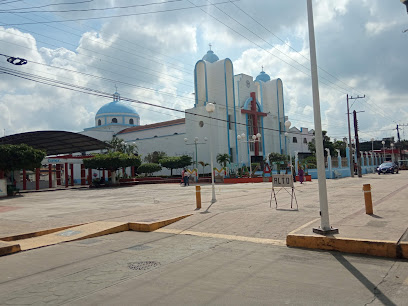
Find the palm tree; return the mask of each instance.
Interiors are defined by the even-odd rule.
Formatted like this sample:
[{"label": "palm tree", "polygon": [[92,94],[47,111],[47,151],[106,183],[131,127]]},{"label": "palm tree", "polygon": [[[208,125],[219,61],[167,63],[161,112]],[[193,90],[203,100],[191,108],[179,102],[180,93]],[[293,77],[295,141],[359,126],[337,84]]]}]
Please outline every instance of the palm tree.
[{"label": "palm tree", "polygon": [[231,160],[231,156],[228,154],[227,153],[223,154],[219,153],[221,154],[218,154],[216,159],[218,163],[223,165],[224,168],[226,168],[227,162],[228,164]]},{"label": "palm tree", "polygon": [[[203,167],[203,176],[204,174],[204,168],[209,165],[209,164],[202,161],[197,162]],[[198,172],[198,169],[197,170]]]}]

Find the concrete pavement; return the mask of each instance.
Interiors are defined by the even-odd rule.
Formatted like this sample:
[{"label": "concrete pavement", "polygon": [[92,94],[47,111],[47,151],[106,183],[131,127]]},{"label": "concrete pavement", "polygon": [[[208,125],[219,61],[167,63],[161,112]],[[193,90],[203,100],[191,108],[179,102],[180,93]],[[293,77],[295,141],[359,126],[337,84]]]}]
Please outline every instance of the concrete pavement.
[{"label": "concrete pavement", "polygon": [[[278,209],[275,209],[273,200],[270,209],[271,183],[224,185],[216,185],[217,202],[211,205],[211,185],[202,185],[202,194],[203,208],[195,211],[195,187],[181,187],[177,184],[153,185],[146,185],[118,188],[94,189],[71,189],[62,191],[30,193],[15,197],[0,200],[0,236],[4,240],[13,240],[16,244],[19,239],[46,233],[47,231],[94,222],[155,222],[190,214],[192,216],[166,227],[167,231],[179,232],[188,231],[199,236],[211,234],[274,240],[281,244],[286,241],[288,235],[311,238],[305,242],[291,242],[293,246],[320,248],[324,249],[333,242],[325,242],[323,246],[313,244],[310,239],[317,238],[323,241],[321,236],[312,234],[312,228],[320,225],[317,180],[302,184],[296,183],[296,195],[300,210],[290,210],[290,195],[282,190],[278,195]],[[347,178],[327,181],[331,224],[340,230],[336,243],[343,238],[355,240],[386,241],[400,245],[406,243],[408,238],[404,236],[407,226],[408,207],[405,202],[408,195],[408,172],[402,170],[399,174],[379,176],[375,174],[367,175],[362,178]],[[371,184],[374,207],[374,216],[365,215],[362,184]],[[363,252],[353,249],[344,251],[383,256],[387,256],[382,253],[366,252],[364,247]]]},{"label": "concrete pavement", "polygon": [[[278,194],[278,209],[270,208],[271,183],[231,185],[216,185],[217,202],[211,205],[211,185],[203,185],[203,209],[195,210],[195,188],[175,185],[149,185],[120,188],[88,190],[70,190],[34,193],[0,200],[0,235],[10,246],[31,238],[46,242],[49,237],[58,233],[81,234],[79,229],[104,224],[123,224],[136,223],[155,224],[162,220],[192,215],[152,232],[127,231],[88,239],[57,244],[0,257],[0,300],[2,305],[120,305],[124,304],[201,305],[281,305],[405,305],[408,298],[408,262],[404,260],[369,257],[335,252],[321,252],[286,247],[288,234],[314,237],[311,227],[319,225],[319,209],[316,180],[301,185],[296,183],[296,194],[299,205],[299,211],[290,210],[290,196],[283,191]],[[363,178],[327,180],[331,222],[340,232],[335,239],[405,241],[403,235],[407,227],[408,171],[395,175],[368,175]],[[371,183],[375,216],[365,215],[362,184]]]}]

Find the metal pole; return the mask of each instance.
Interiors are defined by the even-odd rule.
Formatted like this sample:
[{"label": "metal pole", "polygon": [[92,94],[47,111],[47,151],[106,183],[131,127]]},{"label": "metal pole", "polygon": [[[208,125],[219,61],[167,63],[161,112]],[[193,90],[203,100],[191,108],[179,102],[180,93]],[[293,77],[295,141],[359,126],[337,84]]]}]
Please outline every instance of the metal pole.
[{"label": "metal pole", "polygon": [[[213,137],[211,137],[210,140],[210,150],[211,168],[212,187],[212,198],[211,203],[215,203],[216,202],[215,187],[214,181],[214,177],[213,154]],[[212,136],[216,134],[212,133],[212,117],[211,113],[209,113],[210,119],[210,126],[211,134]]]},{"label": "metal pole", "polygon": [[313,231],[317,233],[324,234],[338,232],[338,230],[332,229],[330,225],[329,218],[327,192],[323,145],[323,139],[321,123],[321,116],[319,96],[317,65],[315,43],[312,2],[311,0],[307,0],[308,21],[310,50],[311,70],[312,82],[313,102],[315,129],[315,133],[316,155],[318,175],[319,197],[321,221],[321,228],[314,228]]},{"label": "metal pole", "polygon": [[196,164],[195,162],[196,166],[196,182],[198,182],[198,166],[197,151],[197,142],[195,139],[195,146],[196,160]]},{"label": "metal pole", "polygon": [[249,151],[249,156],[250,172],[250,179],[252,176],[252,170],[251,155],[251,150],[250,145],[251,141],[248,141]]},{"label": "metal pole", "polygon": [[349,114],[350,116],[349,109],[349,97],[347,93],[347,115],[348,123],[349,141],[349,149],[350,155],[349,153],[350,159],[350,169],[351,177],[354,177],[354,161],[352,158],[352,147],[351,134],[350,123],[350,119]]}]

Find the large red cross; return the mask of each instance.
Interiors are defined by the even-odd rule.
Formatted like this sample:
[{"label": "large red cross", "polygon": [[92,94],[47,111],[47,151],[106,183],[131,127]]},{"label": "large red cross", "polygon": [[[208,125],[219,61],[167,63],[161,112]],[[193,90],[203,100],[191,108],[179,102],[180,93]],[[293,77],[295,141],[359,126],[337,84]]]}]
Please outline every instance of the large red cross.
[{"label": "large red cross", "polygon": [[[258,132],[258,117],[262,117],[267,116],[267,113],[259,112],[257,111],[256,96],[255,92],[251,92],[250,97],[251,95],[252,100],[251,101],[251,106],[250,110],[241,109],[241,113],[242,113],[253,116],[252,117],[254,134],[256,135]],[[255,142],[255,156],[259,156],[259,142]],[[251,137],[250,134],[249,137]]]}]

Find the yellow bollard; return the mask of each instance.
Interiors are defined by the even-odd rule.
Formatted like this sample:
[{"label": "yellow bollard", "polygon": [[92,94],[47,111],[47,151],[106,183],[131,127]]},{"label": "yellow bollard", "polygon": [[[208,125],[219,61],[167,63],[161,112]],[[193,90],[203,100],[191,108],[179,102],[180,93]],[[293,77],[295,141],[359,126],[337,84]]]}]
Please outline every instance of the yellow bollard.
[{"label": "yellow bollard", "polygon": [[370,184],[364,184],[363,187],[363,189],[365,201],[366,214],[373,214],[372,198],[371,193],[371,188]]},{"label": "yellow bollard", "polygon": [[201,209],[201,188],[200,186],[196,186],[196,203],[197,209]]}]

